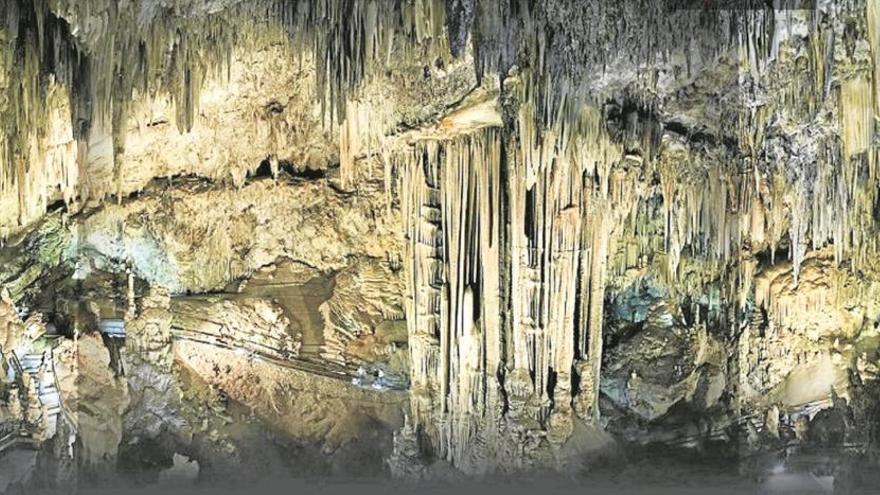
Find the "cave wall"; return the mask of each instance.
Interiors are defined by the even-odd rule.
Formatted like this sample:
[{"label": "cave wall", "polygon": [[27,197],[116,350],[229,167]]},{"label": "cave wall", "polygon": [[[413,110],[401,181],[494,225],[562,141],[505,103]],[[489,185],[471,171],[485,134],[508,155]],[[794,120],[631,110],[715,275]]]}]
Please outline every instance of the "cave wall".
[{"label": "cave wall", "polygon": [[[17,298],[31,296],[52,269],[121,271],[129,267],[138,278],[176,293],[217,291],[287,257],[338,277],[339,295],[323,303],[325,360],[354,364],[386,343],[374,329],[406,316],[411,410],[398,444],[471,473],[564,463],[584,448],[584,430],[606,430],[636,443],[718,435],[736,444],[740,418],[790,414],[842,395],[855,404],[859,387],[876,378],[877,116],[880,111],[880,10],[873,0],[854,0],[705,11],[682,2],[517,2],[513,0],[253,2],[132,2],[126,9],[110,1],[7,3],[0,88],[7,162],[0,170],[0,227],[13,246],[0,273]],[[152,178],[193,174],[199,179],[173,178],[166,193],[150,192]],[[67,212],[44,216],[47,207],[61,198]],[[366,336],[379,342],[364,351],[350,344]],[[680,420],[682,407],[698,418]],[[346,284],[366,289],[356,296]]]}]

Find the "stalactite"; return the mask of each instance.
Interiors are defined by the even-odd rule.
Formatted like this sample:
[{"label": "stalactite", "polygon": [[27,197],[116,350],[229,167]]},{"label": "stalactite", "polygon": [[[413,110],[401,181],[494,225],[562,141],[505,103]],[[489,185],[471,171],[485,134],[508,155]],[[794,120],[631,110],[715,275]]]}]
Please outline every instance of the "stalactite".
[{"label": "stalactite", "polygon": [[340,178],[343,189],[349,189],[355,184],[356,178],[356,172],[355,165],[357,157],[360,151],[360,129],[363,122],[359,113],[357,103],[353,101],[349,101],[346,108],[345,117],[341,125],[339,141],[340,141]]},{"label": "stalactite", "polygon": [[[328,126],[339,124],[341,188],[355,191],[361,178],[357,160],[377,153],[383,158],[388,196],[396,173],[405,237],[406,308],[411,360],[412,423],[440,456],[467,471],[482,472],[513,451],[524,464],[540,457],[522,445],[562,446],[572,434],[575,415],[599,425],[605,303],[616,278],[631,269],[670,287],[671,297],[699,293],[719,327],[745,330],[737,344],[740,387],[749,388],[761,315],[752,304],[779,320],[820,300],[787,304],[772,299],[765,274],[785,269],[776,251],[788,249],[794,290],[811,253],[833,243],[834,259],[860,269],[876,249],[877,119],[880,110],[880,8],[875,1],[855,0],[804,14],[775,11],[758,1],[755,8],[702,12],[647,0],[614,2],[486,0],[262,0],[236,3],[219,15],[192,5],[106,0],[8,0],[0,6],[0,231],[37,219],[53,200],[95,199],[109,193],[90,181],[83,164],[106,137],[118,184],[132,99],[168,95],[175,104],[175,124],[182,133],[197,127],[202,84],[228,70],[231,48],[259,36],[287,34],[293,52],[315,63],[316,94]],[[358,90],[395,56],[430,62],[462,53],[469,37],[479,80],[500,79],[506,120],[418,141],[399,157],[384,142],[389,120]],[[706,131],[685,129],[665,105],[670,86],[686,94],[694,77],[705,72],[731,82],[720,123]],[[269,115],[270,171],[276,176],[286,143]],[[837,11],[864,10],[867,23],[837,28]],[[638,72],[623,88],[609,76],[628,71]],[[788,30],[802,14],[807,21],[804,34]],[[659,72],[670,72],[674,83],[658,84]],[[232,183],[241,187],[246,175],[238,169]]]},{"label": "stalactite", "polygon": [[[355,100],[348,100],[343,120],[340,127],[339,138],[340,170],[340,181],[343,189],[350,190],[356,187],[359,180],[357,161],[377,153],[382,159],[385,166],[386,181],[391,179],[390,161],[386,136],[389,126],[388,108],[379,105],[375,108]],[[386,191],[390,196],[390,188],[386,183]]]},{"label": "stalactite", "polygon": [[440,344],[440,289],[445,281],[441,258],[442,236],[440,229],[441,216],[438,177],[439,154],[436,144],[427,144],[413,153],[401,167],[401,212],[406,240],[404,259],[409,261],[404,266],[410,296],[406,300],[406,309],[411,359],[411,388],[413,423],[425,430],[435,446],[439,444],[439,432],[431,420],[440,403],[434,399],[439,388]]},{"label": "stalactite", "polygon": [[[6,87],[7,100],[14,103],[13,107],[0,108],[3,114],[6,155],[6,161],[0,168],[0,184],[17,183],[20,191],[27,187],[25,183],[40,184],[30,189],[37,197],[52,189],[36,182],[45,172],[39,167],[30,167],[26,170],[15,165],[36,159],[33,148],[44,154],[48,146],[44,143],[47,127],[57,121],[59,108],[69,113],[62,117],[71,123],[79,170],[84,170],[90,131],[96,125],[111,129],[114,156],[123,154],[129,104],[136,80],[142,80],[144,93],[175,86],[172,81],[185,81],[184,86],[173,92],[178,102],[179,120],[183,127],[191,127],[198,90],[205,67],[220,64],[215,58],[220,52],[219,45],[231,50],[233,31],[219,27],[211,31],[211,21],[178,21],[178,25],[140,26],[135,18],[117,10],[115,3],[89,6],[104,24],[100,26],[90,24],[85,38],[71,31],[71,25],[51,11],[43,0],[24,2],[17,0],[5,3],[1,13],[6,27],[5,59],[0,71],[14,83]],[[203,33],[204,39],[188,48],[177,43],[169,50],[169,36],[180,30]],[[75,173],[66,172],[66,176],[73,181],[65,185],[63,197],[69,204],[83,193]],[[55,12],[64,12],[83,22],[90,20],[89,13],[59,3]],[[16,219],[19,224],[26,224],[45,212],[44,206],[38,211],[33,211]],[[46,97],[52,91],[70,96],[68,103]],[[18,210],[25,210],[28,199],[20,194]],[[24,59],[23,64],[13,62],[19,55]],[[37,146],[26,145],[35,140],[40,140]],[[168,59],[175,61],[171,66],[165,65]],[[223,32],[229,33],[225,38],[217,35]],[[68,161],[66,169],[73,170]]]},{"label": "stalactite", "polygon": [[587,338],[589,344],[587,358],[590,364],[590,379],[593,383],[590,388],[593,392],[591,399],[589,412],[594,422],[599,422],[599,385],[601,378],[601,371],[603,344],[602,330],[603,324],[604,301],[606,278],[606,271],[608,244],[608,227],[603,215],[598,220],[593,227],[593,237],[591,245],[591,251],[588,326],[589,332]]},{"label": "stalactite", "polygon": [[502,311],[500,288],[501,276],[500,239],[502,224],[498,205],[500,198],[501,143],[498,131],[488,129],[446,142],[430,141],[419,143],[402,164],[403,213],[412,263],[407,272],[411,296],[408,300],[408,322],[411,340],[414,423],[428,431],[440,455],[471,471],[479,471],[487,454],[471,450],[481,444],[479,431],[497,422],[502,409],[500,384],[496,380],[503,365],[499,319]]},{"label": "stalactite", "polygon": [[[502,134],[490,126],[459,137],[418,142],[400,163],[403,218],[407,235],[407,256],[413,256],[408,275],[408,318],[413,356],[413,396],[414,421],[428,437],[441,456],[469,473],[494,469],[515,435],[545,434],[554,446],[562,446],[572,433],[574,412],[586,401],[591,419],[598,421],[598,396],[601,361],[603,314],[609,255],[617,249],[613,238],[623,232],[615,226],[631,217],[641,195],[634,185],[639,174],[638,161],[624,160],[621,146],[610,141],[601,124],[603,115],[594,108],[584,107],[575,135],[536,128],[532,106],[527,103],[520,106],[515,130],[519,145],[502,154]],[[572,387],[578,361],[590,361],[589,379],[581,374],[581,388]],[[498,428],[503,422],[511,425],[508,434]],[[524,458],[540,455],[529,449]],[[425,203],[426,193],[438,200]]]},{"label": "stalactite", "polygon": [[809,197],[805,191],[806,187],[803,183],[799,183],[795,188],[791,202],[790,249],[790,255],[793,265],[794,285],[797,286],[800,268],[807,251],[807,240],[809,221]]},{"label": "stalactite", "polygon": [[414,55],[420,48],[433,55],[441,55],[446,49],[445,39],[442,35],[446,19],[442,0],[407,0],[399,2],[387,2],[375,0],[320,0],[309,2],[286,0],[267,0],[266,12],[269,19],[279,23],[289,33],[297,52],[314,52],[316,64],[317,95],[331,122],[343,119],[347,102],[355,89],[378,67],[386,64],[395,45],[403,57]]},{"label": "stalactite", "polygon": [[[233,47],[262,36],[279,35],[279,29],[288,33],[295,52],[314,56],[318,89],[316,99],[321,101],[331,124],[341,119],[346,103],[371,73],[388,62],[393,49],[401,56],[440,56],[448,50],[443,33],[446,18],[442,0],[406,0],[398,3],[373,0],[323,0],[317,1],[273,0],[233,3],[219,13],[197,6],[164,5],[142,1],[120,3],[108,0],[33,0],[11,0],[0,7],[3,43],[1,69],[4,94],[2,113],[4,162],[0,170],[0,191],[5,191],[30,174],[22,165],[27,162],[32,136],[42,139],[48,110],[44,96],[52,78],[70,93],[70,117],[76,137],[81,170],[85,169],[92,128],[104,128],[112,139],[113,173],[120,194],[121,166],[116,162],[124,152],[129,106],[135,92],[146,99],[160,93],[168,94],[175,105],[175,121],[180,132],[189,132],[197,123],[202,84],[210,77],[218,78],[227,71]],[[99,199],[108,191],[91,189],[88,194]],[[18,216],[16,223],[27,223],[36,216]],[[83,196],[88,187],[82,185],[73,197]],[[26,201],[23,188],[18,201]]]},{"label": "stalactite", "polygon": [[[601,383],[602,328],[608,276],[657,259],[666,262],[666,283],[675,283],[675,292],[709,294],[710,319],[737,334],[740,318],[757,317],[750,299],[780,319],[800,309],[766,301],[767,288],[754,282],[762,267],[755,255],[766,252],[774,266],[777,248],[788,246],[793,289],[809,252],[832,242],[839,260],[858,254],[873,228],[869,205],[874,205],[873,96],[861,70],[845,76],[836,95],[828,83],[841,75],[828,28],[822,25],[807,37],[792,41],[773,31],[773,19],[766,10],[749,11],[743,23],[734,28],[738,75],[743,94],[733,138],[708,148],[684,139],[659,142],[647,126],[625,125],[612,146],[595,129],[608,117],[584,118],[584,89],[551,70],[553,39],[548,37],[539,6],[517,13],[534,32],[524,52],[532,63],[520,70],[514,88],[519,103],[515,132],[519,146],[505,157],[509,264],[504,270],[509,291],[501,306],[510,305],[503,385],[507,402],[506,420],[530,429],[546,429],[551,443],[565,442],[569,410],[596,421]],[[474,255],[466,233],[466,175],[454,175],[459,180],[439,186],[448,199],[441,208],[446,217],[460,220],[445,237],[450,255],[443,265],[451,277],[441,311],[439,341],[441,360],[438,410],[452,430],[440,436],[444,456],[458,465],[467,465],[460,444],[474,438],[473,424],[454,417],[457,403],[474,391],[472,382],[462,378],[461,350],[472,348],[456,339],[475,330],[467,304],[478,297],[462,280]],[[516,10],[505,2],[496,11],[480,5],[475,22],[478,72],[503,69],[512,58],[501,49],[517,31],[491,33],[493,15]],[[773,56],[776,64],[811,68],[772,89],[784,103],[764,102],[760,80],[768,73]],[[751,343],[754,331],[738,336],[740,385],[745,389],[757,364]],[[832,98],[839,98],[840,128],[825,124]],[[787,124],[802,130],[793,148],[777,134]],[[634,173],[657,178],[659,188],[646,187]],[[445,167],[458,160],[447,156],[451,146],[440,144]],[[650,232],[663,236],[660,243],[639,237]],[[580,377],[578,390],[570,390],[572,372]],[[779,109],[790,104],[795,110],[780,117]],[[579,304],[569,305],[572,289]],[[590,65],[559,63],[561,67]]]},{"label": "stalactite", "polygon": [[874,129],[874,95],[869,81],[862,77],[846,80],[841,86],[840,95],[841,134],[843,146],[843,160],[850,160],[856,155],[866,151],[873,137]]}]

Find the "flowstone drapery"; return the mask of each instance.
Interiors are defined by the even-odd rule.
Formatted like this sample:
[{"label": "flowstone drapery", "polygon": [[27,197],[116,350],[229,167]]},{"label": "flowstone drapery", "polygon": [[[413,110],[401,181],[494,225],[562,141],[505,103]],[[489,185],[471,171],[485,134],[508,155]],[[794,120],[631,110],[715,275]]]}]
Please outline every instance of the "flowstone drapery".
[{"label": "flowstone drapery", "polygon": [[603,308],[609,252],[614,252],[614,239],[639,196],[635,189],[639,158],[624,157],[599,126],[599,113],[591,108],[582,115],[584,127],[593,131],[570,142],[570,152],[558,153],[552,132],[537,138],[525,109],[518,124],[518,143],[498,127],[485,127],[464,135],[421,141],[400,161],[402,214],[405,225],[410,339],[414,422],[432,441],[438,455],[467,471],[481,472],[512,456],[527,465],[539,454],[523,446],[546,441],[558,448],[570,437],[574,412],[598,425],[598,392],[601,373]]},{"label": "flowstone drapery", "polygon": [[[822,387],[844,395],[852,373],[874,379],[878,309],[872,300],[878,271],[880,63],[880,9],[876,0],[789,2],[744,1],[736,9],[706,9],[687,1],[483,0],[8,0],[0,5],[0,239],[14,244],[0,265],[0,280],[17,299],[36,299],[64,268],[81,278],[129,265],[140,282],[171,292],[147,313],[186,307],[176,335],[203,330],[231,348],[267,347],[272,358],[302,357],[313,371],[333,362],[341,377],[357,368],[357,383],[385,386],[374,356],[398,372],[409,355],[411,393],[408,423],[396,438],[398,464],[426,452],[468,473],[564,464],[582,451],[584,431],[604,430],[632,442],[700,438],[736,442],[737,416],[760,417],[778,433],[781,414],[828,398],[801,383],[808,371],[822,371]],[[308,342],[294,339],[282,305],[220,303],[261,271],[268,278],[287,257],[335,283],[307,323]],[[172,369],[173,334],[156,336],[160,372]],[[218,292],[217,304],[168,302],[186,292]],[[140,120],[133,115],[158,100],[168,103],[161,118]],[[162,125],[193,136],[157,151],[143,151],[167,142]],[[122,166],[136,142],[146,167]],[[228,141],[247,153],[214,152],[213,142]],[[199,311],[226,312],[225,318],[197,318]],[[183,155],[200,166],[177,166]]]}]

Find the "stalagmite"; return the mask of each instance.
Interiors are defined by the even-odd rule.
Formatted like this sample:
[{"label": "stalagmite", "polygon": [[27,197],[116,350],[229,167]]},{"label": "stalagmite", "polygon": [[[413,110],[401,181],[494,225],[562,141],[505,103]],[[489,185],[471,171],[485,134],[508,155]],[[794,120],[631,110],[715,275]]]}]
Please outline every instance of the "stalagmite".
[{"label": "stalagmite", "polygon": [[[470,470],[480,471],[493,454],[476,448],[475,443],[486,445],[476,437],[493,434],[487,428],[498,421],[502,409],[500,384],[495,380],[502,368],[501,309],[500,285],[502,274],[499,257],[501,229],[499,202],[501,142],[497,130],[488,129],[447,142],[426,141],[418,145],[403,165],[404,216],[407,227],[407,246],[414,262],[408,270],[409,288],[413,291],[408,303],[412,368],[414,424],[425,429],[435,441],[440,455]],[[439,419],[439,431],[434,430]]]},{"label": "stalagmite", "polygon": [[[427,478],[452,468],[473,476],[528,469],[576,469],[615,440],[638,454],[643,447],[748,456],[789,442],[820,443],[824,435],[848,446],[871,417],[880,359],[880,241],[880,7],[877,0],[747,2],[735,9],[693,2],[640,0],[4,0],[0,4],[0,286],[0,353],[63,341],[81,360],[66,388],[84,387],[82,443],[89,465],[106,454],[110,471],[117,456],[137,458],[142,448],[198,451],[214,471],[226,461],[248,462],[250,431],[265,427],[331,473],[350,459],[386,460],[394,475]],[[39,389],[0,382],[1,410],[45,444]],[[52,318],[52,336],[39,319],[45,310]]]},{"label": "stalagmite", "polygon": [[600,219],[593,227],[593,238],[591,246],[590,281],[589,299],[588,338],[588,351],[587,355],[590,365],[590,373],[588,377],[592,382],[592,402],[590,406],[590,414],[593,420],[599,422],[599,385],[601,378],[601,370],[603,339],[602,335],[605,279],[607,259],[608,227],[604,219]]},{"label": "stalagmite", "polygon": [[[587,401],[591,421],[598,422],[605,284],[612,233],[638,202],[630,185],[634,175],[622,169],[621,151],[598,128],[599,113],[588,108],[583,115],[583,128],[592,131],[572,138],[571,153],[557,154],[559,139],[550,131],[539,137],[529,121],[528,105],[520,112],[520,144],[511,155],[502,153],[505,135],[492,127],[468,129],[468,134],[419,141],[401,163],[401,191],[408,250],[413,265],[408,269],[410,346],[412,354],[414,424],[430,438],[439,455],[468,472],[492,471],[519,435],[533,436],[544,429],[553,446],[562,446],[571,434],[574,396]],[[524,452],[526,463],[541,456],[540,449]],[[590,362],[587,374],[576,367],[577,358]],[[573,387],[576,371],[582,378],[579,389]],[[510,423],[507,434],[497,425]]]}]

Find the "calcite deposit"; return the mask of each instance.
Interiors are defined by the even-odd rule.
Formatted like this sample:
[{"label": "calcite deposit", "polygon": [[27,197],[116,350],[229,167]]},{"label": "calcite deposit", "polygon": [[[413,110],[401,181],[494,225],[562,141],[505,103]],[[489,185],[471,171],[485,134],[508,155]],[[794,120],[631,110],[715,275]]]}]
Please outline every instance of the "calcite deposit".
[{"label": "calcite deposit", "polygon": [[448,482],[546,473],[581,487],[651,489],[659,476],[729,484],[738,492],[864,492],[880,485],[880,172],[880,3],[876,0],[693,1],[689,0],[0,0],[0,494],[102,488],[248,487],[265,480],[305,478]]}]

